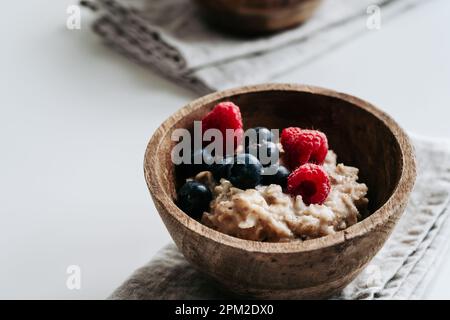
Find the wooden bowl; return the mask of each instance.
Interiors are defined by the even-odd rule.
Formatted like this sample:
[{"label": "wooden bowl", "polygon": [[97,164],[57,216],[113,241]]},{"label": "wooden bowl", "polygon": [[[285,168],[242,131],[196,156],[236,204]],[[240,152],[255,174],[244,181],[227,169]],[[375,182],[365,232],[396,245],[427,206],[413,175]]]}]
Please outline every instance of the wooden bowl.
[{"label": "wooden bowl", "polygon": [[226,30],[232,31],[236,33],[251,34],[259,34],[270,33],[294,27],[304,22],[310,18],[316,10],[322,0],[262,0],[258,1],[250,0],[194,0],[201,10],[202,14],[207,21]]},{"label": "wooden bowl", "polygon": [[[155,205],[171,236],[188,261],[201,271],[209,275],[231,291],[242,295],[260,298],[292,299],[297,298],[325,298],[337,293],[356,277],[383,245],[405,208],[416,177],[413,149],[406,134],[394,120],[371,104],[355,97],[325,89],[302,85],[268,84],[240,88],[215,93],[196,100],[181,109],[164,122],[153,135],[147,147],[144,164],[145,178]],[[174,144],[171,140],[171,132],[177,128],[192,128],[194,120],[199,120],[219,102],[229,100],[240,106],[246,128],[261,126],[280,129],[290,126],[320,129],[328,135],[330,148],[337,152],[339,161],[360,168],[360,180],[369,186],[370,216],[345,230],[328,236],[303,242],[275,243],[258,242],[239,239],[213,230],[191,218],[175,205],[177,178],[169,155]]]}]

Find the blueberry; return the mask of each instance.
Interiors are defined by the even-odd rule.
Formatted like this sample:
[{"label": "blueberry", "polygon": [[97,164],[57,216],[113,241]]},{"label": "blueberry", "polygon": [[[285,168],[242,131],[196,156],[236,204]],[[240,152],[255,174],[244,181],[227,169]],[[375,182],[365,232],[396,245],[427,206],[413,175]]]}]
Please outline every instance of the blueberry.
[{"label": "blueberry", "polygon": [[[279,161],[279,151],[278,147],[275,143],[271,142],[264,142],[261,144],[253,144],[245,147],[245,152],[256,156],[263,166],[269,166]],[[275,159],[272,159],[272,155],[273,157]]]},{"label": "blueberry", "polygon": [[268,142],[272,142],[274,137],[271,131],[268,129],[264,127],[255,127],[248,130],[253,130],[252,134],[249,135],[245,137],[244,147],[247,148],[252,145],[257,144],[262,144]]},{"label": "blueberry", "polygon": [[270,168],[271,172],[273,169],[274,173],[275,174],[266,174],[262,176],[262,184],[267,185],[273,184],[277,184],[281,186],[283,189],[286,188],[287,184],[287,179],[290,173],[288,169],[285,167],[281,165],[274,165],[270,167],[265,170],[267,170]]},{"label": "blueberry", "polygon": [[211,165],[210,170],[213,175],[214,179],[219,182],[221,178],[229,179],[230,171],[231,168],[234,161],[234,157],[229,156],[219,160],[215,163]]},{"label": "blueberry", "polygon": [[257,137],[258,138],[257,143],[272,142],[274,137],[272,132],[267,128],[263,127],[257,127],[253,129],[256,131]]},{"label": "blueberry", "polygon": [[230,175],[229,179],[232,184],[236,187],[242,189],[248,189],[253,188],[261,182],[262,165],[257,158],[250,154],[240,154],[235,157],[234,162],[230,170]]},{"label": "blueberry", "polygon": [[214,161],[214,159],[210,153],[205,149],[199,149],[195,151],[191,151],[190,163],[183,163],[177,166],[177,171],[182,173],[182,177],[191,177],[202,171],[210,171],[211,165]]},{"label": "blueberry", "polygon": [[209,210],[209,204],[212,199],[212,195],[210,190],[204,184],[194,181],[188,181],[179,189],[178,194],[177,202],[179,207],[186,213],[190,216],[197,219],[201,218],[202,212]]},{"label": "blueberry", "polygon": [[205,149],[200,149],[191,153],[191,163],[197,171],[198,169],[197,173],[201,171],[209,171],[210,167],[213,163],[214,161],[214,157]]}]

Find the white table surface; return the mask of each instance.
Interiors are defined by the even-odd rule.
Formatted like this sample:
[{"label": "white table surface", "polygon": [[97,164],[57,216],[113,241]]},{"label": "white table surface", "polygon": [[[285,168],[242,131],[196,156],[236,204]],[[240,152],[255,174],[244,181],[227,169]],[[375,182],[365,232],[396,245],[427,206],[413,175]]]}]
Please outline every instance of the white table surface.
[{"label": "white table surface", "polygon": [[[75,1],[40,0],[39,5],[23,1],[8,1],[2,4],[3,17],[0,21],[0,31],[3,42],[0,54],[0,138],[2,151],[0,161],[0,298],[55,298],[59,299],[104,298],[136,268],[148,261],[154,253],[170,239],[153,205],[144,182],[142,164],[146,144],[156,127],[172,113],[196,96],[178,87],[106,48],[89,29],[90,17],[83,11],[81,30],[70,31],[65,27],[67,6]],[[380,31],[368,31],[365,35],[298,70],[294,70],[276,81],[307,83],[331,88],[357,95],[374,103],[392,115],[403,127],[412,132],[437,137],[450,137],[450,44],[448,34],[450,27],[450,0],[435,0],[383,25]],[[427,298],[450,298],[450,254],[427,292]],[[80,291],[66,288],[66,268],[70,265],[80,265],[82,278]]]}]

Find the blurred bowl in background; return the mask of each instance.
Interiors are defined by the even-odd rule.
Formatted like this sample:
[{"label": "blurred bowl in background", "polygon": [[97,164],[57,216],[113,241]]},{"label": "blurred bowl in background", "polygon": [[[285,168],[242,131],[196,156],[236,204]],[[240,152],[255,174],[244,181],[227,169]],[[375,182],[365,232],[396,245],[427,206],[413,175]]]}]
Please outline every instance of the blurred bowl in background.
[{"label": "blurred bowl in background", "polygon": [[322,0],[193,0],[200,8],[203,15],[208,22],[227,31],[243,35],[256,35],[272,33],[294,27],[308,20],[315,12]]}]

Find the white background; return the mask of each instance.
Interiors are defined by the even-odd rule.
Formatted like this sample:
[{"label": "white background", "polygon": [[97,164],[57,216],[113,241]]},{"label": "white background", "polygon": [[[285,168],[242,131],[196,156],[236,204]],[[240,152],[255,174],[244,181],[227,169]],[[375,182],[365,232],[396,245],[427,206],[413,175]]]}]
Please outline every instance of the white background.
[{"label": "white background", "polygon": [[[194,94],[178,87],[104,47],[89,29],[90,17],[83,11],[81,30],[71,31],[65,28],[67,6],[75,1],[40,0],[39,4],[28,1],[9,1],[2,3],[0,71],[0,298],[95,298],[102,299],[109,295],[133,270],[148,261],[154,253],[170,239],[153,205],[144,182],[142,164],[146,143],[159,124],[172,113],[194,98]],[[403,127],[412,132],[437,137],[450,137],[450,38],[450,0],[434,0],[382,26],[380,31],[368,31],[365,35],[298,70],[294,70],[276,81],[313,84],[351,93],[374,103],[392,115]],[[439,270],[427,294],[427,298],[450,298],[450,255]],[[82,272],[82,289],[70,291],[66,287],[66,267],[73,264],[80,265]]]}]

